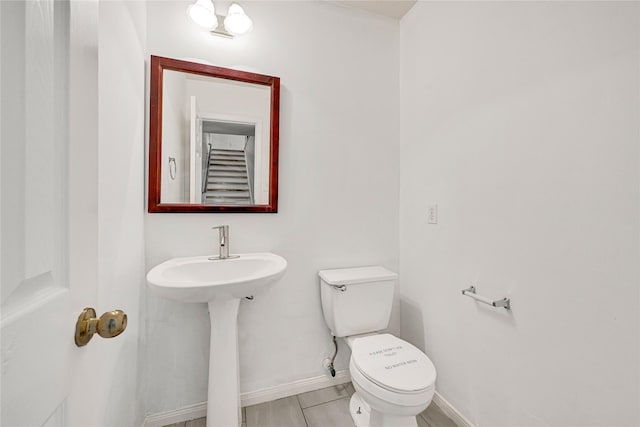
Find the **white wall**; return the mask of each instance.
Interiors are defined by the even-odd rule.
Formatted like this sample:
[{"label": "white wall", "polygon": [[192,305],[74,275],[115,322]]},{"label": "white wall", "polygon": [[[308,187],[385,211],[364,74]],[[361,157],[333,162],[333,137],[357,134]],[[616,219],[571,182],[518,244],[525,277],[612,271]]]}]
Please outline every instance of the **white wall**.
[{"label": "white wall", "polygon": [[102,347],[98,351],[105,363],[94,367],[104,400],[100,402],[98,413],[92,414],[96,423],[85,419],[83,425],[110,426],[141,426],[144,413],[142,397],[143,363],[139,363],[139,342],[144,320],[140,313],[141,291],[144,287],[144,202],[145,74],[146,9],[143,3],[123,1],[99,2],[99,102],[98,207],[99,211],[98,228],[98,300],[102,306],[96,308],[99,313],[120,308],[128,314],[128,327],[121,336],[109,340],[94,338],[90,345]]},{"label": "white wall", "polygon": [[[401,179],[400,244],[403,334],[424,347],[438,370],[437,390],[477,426],[639,426],[639,236],[640,4],[636,2],[419,2],[401,22]],[[511,297],[513,310],[493,309],[462,296],[460,291],[473,283],[487,297]],[[427,206],[439,204],[439,225],[427,225]]]},{"label": "white wall", "polygon": [[[255,204],[267,204],[269,199],[269,171],[270,147],[268,143],[270,136],[271,104],[271,88],[267,86],[237,82],[216,78],[204,78],[197,76],[192,79],[187,79],[187,87],[188,95],[197,96],[197,106],[198,116],[204,119],[214,119],[224,121],[235,121],[255,124],[255,168],[258,172],[253,188],[253,199]],[[244,138],[242,141],[236,141],[234,149],[243,149],[245,144]],[[216,149],[225,147],[220,141],[216,141]],[[231,147],[227,141],[227,148]]]},{"label": "white wall", "polygon": [[[168,107],[162,108],[162,134],[163,142],[161,164],[161,203],[181,203],[189,199],[190,153],[190,100],[187,94],[187,82],[184,73],[166,69],[163,73],[163,103]],[[171,178],[170,171],[169,157],[175,158],[175,178]]]},{"label": "white wall", "polygon": [[217,149],[234,150],[243,150],[246,144],[247,136],[241,135],[212,134],[208,134],[211,135],[212,147]]},{"label": "white wall", "polygon": [[[278,214],[149,214],[145,217],[147,269],[171,257],[216,253],[217,236],[209,227],[221,224],[231,225],[231,252],[270,251],[284,256],[290,262],[284,278],[252,302],[242,301],[239,314],[241,390],[247,392],[324,374],[321,361],[333,350],[328,330],[322,318],[317,271],[324,268],[379,264],[396,271],[398,264],[398,92],[398,22],[321,2],[243,2],[243,6],[254,21],[254,30],[245,37],[230,40],[207,35],[188,21],[185,12],[188,2],[148,2],[148,54],[180,58],[200,58],[220,66],[243,69],[281,77],[279,207]],[[205,305],[183,304],[158,298],[147,292],[147,413],[156,413],[206,401],[209,321]],[[342,343],[337,369],[347,369],[348,348]],[[361,161],[361,152],[369,152],[365,162]]]},{"label": "white wall", "polygon": [[270,87],[266,86],[237,82],[216,78],[210,78],[206,80],[197,75],[196,78],[189,78],[185,79],[187,92],[187,96],[197,96],[197,113],[203,118],[216,119],[227,116],[237,117],[238,120],[259,119],[268,123],[270,118],[270,98],[271,92]]}]

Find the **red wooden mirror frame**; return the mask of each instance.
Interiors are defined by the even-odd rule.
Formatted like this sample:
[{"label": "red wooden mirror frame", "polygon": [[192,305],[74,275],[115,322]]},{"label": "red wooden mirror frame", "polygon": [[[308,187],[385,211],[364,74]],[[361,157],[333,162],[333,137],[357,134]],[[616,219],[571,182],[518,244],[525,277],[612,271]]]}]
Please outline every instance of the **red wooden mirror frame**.
[{"label": "red wooden mirror frame", "polygon": [[[148,196],[148,212],[153,213],[159,212],[226,213],[277,213],[278,182],[279,122],[280,78],[192,62],[156,56],[151,56],[150,72],[151,76],[150,87],[149,153]],[[167,203],[161,203],[162,128],[163,70],[170,70],[248,83],[269,86],[271,90],[270,121],[269,193],[268,204],[255,205]]]}]

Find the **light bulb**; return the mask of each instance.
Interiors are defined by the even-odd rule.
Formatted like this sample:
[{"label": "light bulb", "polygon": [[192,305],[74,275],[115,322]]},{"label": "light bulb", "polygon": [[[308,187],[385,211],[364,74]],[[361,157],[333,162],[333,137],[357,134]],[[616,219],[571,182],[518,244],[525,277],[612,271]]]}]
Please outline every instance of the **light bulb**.
[{"label": "light bulb", "polygon": [[218,22],[215,12],[214,6],[211,0],[197,0],[196,3],[188,7],[187,12],[192,21],[204,28],[211,30],[216,29]]},{"label": "light bulb", "polygon": [[237,35],[241,35],[247,33],[252,27],[252,21],[246,14],[241,6],[234,2],[229,8],[228,13],[224,21],[224,26],[227,31],[232,34]]}]

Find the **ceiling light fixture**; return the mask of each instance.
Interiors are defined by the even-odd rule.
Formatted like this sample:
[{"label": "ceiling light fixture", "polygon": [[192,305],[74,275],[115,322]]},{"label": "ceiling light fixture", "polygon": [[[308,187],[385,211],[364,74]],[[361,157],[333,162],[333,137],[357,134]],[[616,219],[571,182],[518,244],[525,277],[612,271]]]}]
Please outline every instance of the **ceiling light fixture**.
[{"label": "ceiling light fixture", "polygon": [[216,15],[214,6],[211,0],[197,0],[196,3],[187,8],[187,13],[193,22],[206,29],[211,30],[215,30],[218,25],[218,20]]},{"label": "ceiling light fixture", "polygon": [[252,26],[252,21],[246,14],[243,8],[237,3],[233,3],[229,8],[228,13],[224,21],[224,26],[226,30],[230,33],[234,35],[241,35],[245,34],[251,30]]},{"label": "ceiling light fixture", "polygon": [[188,7],[187,13],[193,22],[217,35],[230,38],[248,33],[252,28],[253,22],[247,15],[242,7],[236,3],[231,4],[229,8],[226,16],[216,14],[214,6],[211,0],[197,0],[194,4]]}]

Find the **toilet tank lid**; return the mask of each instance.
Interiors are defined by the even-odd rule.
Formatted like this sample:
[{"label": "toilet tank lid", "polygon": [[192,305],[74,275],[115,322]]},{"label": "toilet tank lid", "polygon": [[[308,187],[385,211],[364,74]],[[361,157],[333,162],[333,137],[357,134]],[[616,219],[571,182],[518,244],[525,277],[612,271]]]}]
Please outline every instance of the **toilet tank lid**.
[{"label": "toilet tank lid", "polygon": [[319,276],[327,283],[331,285],[345,285],[369,282],[374,282],[394,280],[399,276],[395,273],[381,266],[367,266],[365,267],[345,268],[337,269],[323,270],[319,271]]}]

